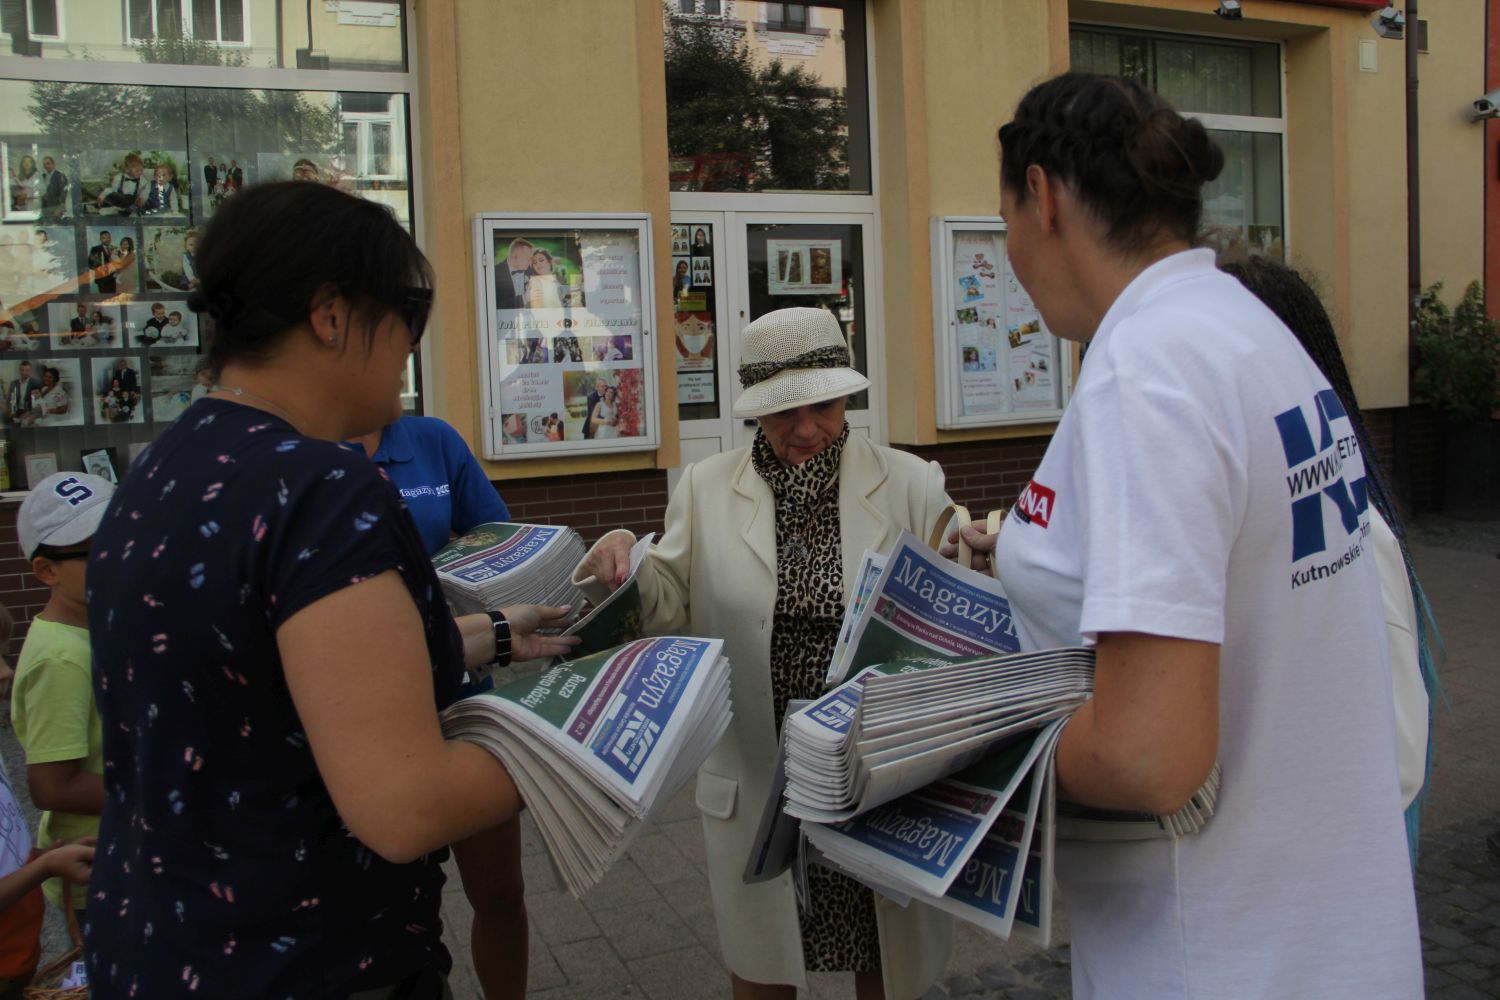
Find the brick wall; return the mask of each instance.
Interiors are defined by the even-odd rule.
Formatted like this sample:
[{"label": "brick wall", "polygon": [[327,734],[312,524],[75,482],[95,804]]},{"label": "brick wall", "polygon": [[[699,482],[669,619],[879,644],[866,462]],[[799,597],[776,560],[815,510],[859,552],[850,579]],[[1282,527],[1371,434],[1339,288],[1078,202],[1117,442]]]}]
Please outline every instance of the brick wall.
[{"label": "brick wall", "polygon": [[979,518],[998,507],[1009,508],[1029,481],[1044,453],[1051,436],[1037,436],[999,441],[902,448],[924,459],[937,462],[944,468],[947,489],[952,499],[968,508],[974,517]]},{"label": "brick wall", "polygon": [[[626,527],[638,534],[662,530],[667,497],[665,471],[632,472],[549,477],[497,484],[516,521],[571,525],[589,544],[611,528]],[[979,517],[993,509],[1012,505],[1040,462],[1050,437],[1038,436],[1012,440],[903,448],[944,467],[949,494]],[[1372,445],[1387,471],[1395,469],[1402,497],[1409,487],[1415,511],[1435,510],[1441,502],[1442,462],[1440,424],[1422,408],[1407,410],[1371,410],[1364,414]],[[18,501],[0,503],[0,598],[18,620],[18,633],[9,653],[14,658],[31,616],[44,605],[49,592],[34,580],[19,551],[14,527]],[[1412,442],[1409,465],[1404,471],[1396,463],[1403,434]]]},{"label": "brick wall", "polygon": [[16,532],[16,518],[20,501],[4,501],[0,506],[0,600],[10,611],[16,621],[17,629],[8,649],[1,651],[13,666],[31,619],[46,604],[51,592],[36,580],[31,571],[29,563],[22,558]]},{"label": "brick wall", "polygon": [[589,545],[606,531],[620,527],[628,528],[640,535],[650,532],[661,532],[667,499],[665,471],[636,472],[548,477],[496,484],[514,519],[521,522],[568,525],[578,531]]}]

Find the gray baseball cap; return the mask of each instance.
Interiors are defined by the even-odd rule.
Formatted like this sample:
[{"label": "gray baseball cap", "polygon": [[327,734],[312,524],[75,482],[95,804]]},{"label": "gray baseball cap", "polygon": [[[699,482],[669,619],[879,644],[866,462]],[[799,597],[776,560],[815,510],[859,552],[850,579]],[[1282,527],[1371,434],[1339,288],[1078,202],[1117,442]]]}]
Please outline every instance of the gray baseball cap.
[{"label": "gray baseball cap", "polygon": [[107,480],[95,475],[78,472],[59,472],[48,476],[36,486],[22,504],[17,517],[17,528],[22,555],[29,560],[40,545],[63,547],[83,542],[95,535],[116,487]]}]

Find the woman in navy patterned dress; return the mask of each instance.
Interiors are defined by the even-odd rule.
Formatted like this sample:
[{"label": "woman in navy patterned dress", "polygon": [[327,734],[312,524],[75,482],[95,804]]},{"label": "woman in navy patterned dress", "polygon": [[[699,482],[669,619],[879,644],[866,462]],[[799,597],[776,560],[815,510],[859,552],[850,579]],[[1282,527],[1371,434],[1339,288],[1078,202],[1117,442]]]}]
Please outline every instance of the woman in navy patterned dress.
[{"label": "woman in navy patterned dress", "polygon": [[[492,660],[498,645],[487,616],[450,617],[420,537],[397,492],[370,461],[337,445],[399,418],[401,375],[422,331],[430,296],[430,266],[386,209],[323,186],[289,183],[254,187],[223,206],[202,240],[193,307],[215,321],[211,357],[220,385],[189,408],[137,461],[95,537],[89,573],[96,696],[104,726],[106,795],[85,934],[94,997],[442,998],[451,961],[440,939],[443,846],[480,834],[515,816],[520,804],[513,781],[491,755],[472,744],[443,740],[436,712],[453,699],[468,667]],[[567,641],[532,634],[564,609],[509,608],[517,659],[563,652]]]}]

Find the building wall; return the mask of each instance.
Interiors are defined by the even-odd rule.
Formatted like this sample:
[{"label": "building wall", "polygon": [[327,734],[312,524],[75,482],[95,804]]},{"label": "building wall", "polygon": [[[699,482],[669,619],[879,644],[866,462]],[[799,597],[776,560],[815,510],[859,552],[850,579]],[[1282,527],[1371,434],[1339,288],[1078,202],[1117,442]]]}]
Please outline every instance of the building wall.
[{"label": "building wall", "polygon": [[1487,126],[1472,122],[1473,101],[1486,92],[1485,4],[1471,0],[1420,0],[1419,17],[1428,24],[1428,50],[1419,57],[1421,252],[1422,285],[1443,281],[1445,299],[1455,302],[1469,283],[1484,278],[1485,221],[1482,210]]},{"label": "building wall", "polygon": [[[646,212],[652,216],[654,245],[670,246],[667,157],[660,4],[652,0],[600,4],[590,0],[556,0],[550,4],[508,3],[422,4],[417,7],[420,64],[423,68],[423,240],[440,276],[429,363],[433,386],[428,411],[453,423],[479,453],[483,437],[474,292],[473,218],[483,212]],[[665,418],[657,452],[486,464],[492,479],[502,479],[672,466],[677,462],[676,422]],[[672,351],[658,350],[659,413],[668,418],[676,409]],[[656,300],[655,332],[671,330],[670,276],[664,266],[654,275]]]}]

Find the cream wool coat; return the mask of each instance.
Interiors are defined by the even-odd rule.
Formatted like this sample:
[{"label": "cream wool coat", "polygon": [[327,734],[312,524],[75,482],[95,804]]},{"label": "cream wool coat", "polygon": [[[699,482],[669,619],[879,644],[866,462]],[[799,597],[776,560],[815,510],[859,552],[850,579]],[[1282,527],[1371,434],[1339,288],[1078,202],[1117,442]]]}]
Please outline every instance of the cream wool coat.
[{"label": "cream wool coat", "polygon": [[[639,576],[647,632],[723,637],[732,668],[732,724],[697,776],[697,802],[703,818],[707,865],[724,960],[735,974],[751,982],[807,985],[792,876],[749,886],[741,880],[768,792],[777,750],[769,669],[769,650],[776,593],[775,506],[771,490],[754,470],[747,447],[687,466],[667,508],[664,535],[641,565]],[[904,528],[925,538],[948,501],[940,466],[851,435],[841,457],[839,506],[845,601],[849,596],[864,548],[887,550]],[[947,915],[913,902],[906,910],[877,895],[877,911],[886,997],[903,1000],[921,996],[944,970],[953,946],[952,924]]]}]

